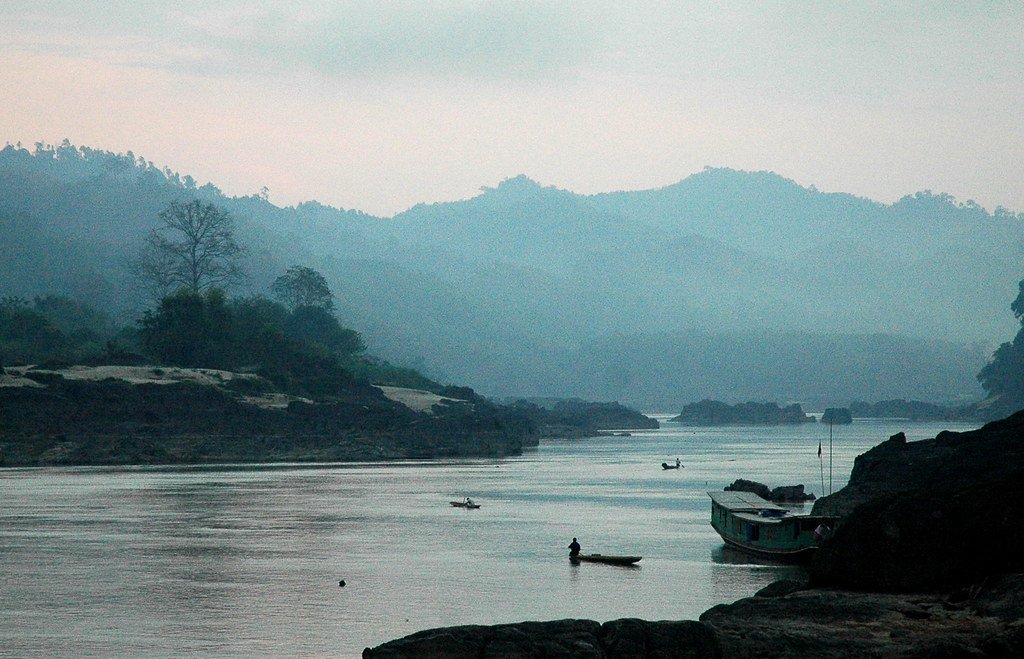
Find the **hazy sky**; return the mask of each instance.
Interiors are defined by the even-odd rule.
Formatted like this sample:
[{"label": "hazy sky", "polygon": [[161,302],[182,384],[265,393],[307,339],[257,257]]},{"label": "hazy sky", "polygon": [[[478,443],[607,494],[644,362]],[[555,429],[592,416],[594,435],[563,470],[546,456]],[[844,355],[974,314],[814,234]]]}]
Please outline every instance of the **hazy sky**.
[{"label": "hazy sky", "polygon": [[772,171],[824,190],[850,192],[885,201],[925,188],[1024,212],[1024,2],[760,2],[754,3],[453,1],[449,2],[321,1],[245,2],[0,0],[0,139],[12,142],[61,141],[136,154],[234,194],[251,194],[266,185],[272,202],[283,205],[310,199],[379,214],[392,214],[413,204],[472,196],[478,188],[524,172],[542,183],[585,193],[664,186],[710,165]]}]

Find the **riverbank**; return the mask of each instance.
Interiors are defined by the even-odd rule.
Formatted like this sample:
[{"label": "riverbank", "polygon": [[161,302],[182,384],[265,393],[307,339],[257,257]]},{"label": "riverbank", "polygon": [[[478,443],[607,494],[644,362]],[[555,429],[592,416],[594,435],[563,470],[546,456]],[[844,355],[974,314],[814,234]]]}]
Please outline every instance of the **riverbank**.
[{"label": "riverbank", "polygon": [[617,403],[561,401],[551,410],[528,404],[499,405],[464,387],[446,387],[437,392],[351,381],[316,399],[281,391],[257,375],[219,370],[150,366],[70,366],[8,367],[0,375],[0,467],[68,465],[142,465],[243,462],[322,462],[491,457],[509,457],[536,446],[541,438],[583,438],[603,435],[599,428],[657,428],[657,422]]},{"label": "riverbank", "polygon": [[[819,551],[810,566],[810,583],[777,582],[755,596],[709,609],[696,622],[574,621],[429,630],[364,650],[364,657],[466,656],[466,652],[509,654],[526,657],[563,656],[623,657],[686,656],[760,657],[851,656],[1019,656],[1024,654],[1024,575],[1024,531],[1015,523],[1017,502],[1024,494],[1024,412],[967,433],[941,433],[933,439],[908,444],[897,435],[857,459],[848,487],[818,501],[815,510],[850,506],[850,511],[829,546]],[[634,630],[628,639],[612,631],[625,627]]]},{"label": "riverbank", "polygon": [[0,466],[93,465],[140,465],[239,462],[297,462],[360,461],[454,457],[499,457],[519,454],[525,448],[537,445],[539,435],[535,423],[523,414],[479,399],[463,400],[393,387],[386,390],[356,381],[329,397],[313,400],[269,389],[266,382],[254,376],[213,370],[152,367],[71,367],[56,369],[7,368],[0,386]]}]

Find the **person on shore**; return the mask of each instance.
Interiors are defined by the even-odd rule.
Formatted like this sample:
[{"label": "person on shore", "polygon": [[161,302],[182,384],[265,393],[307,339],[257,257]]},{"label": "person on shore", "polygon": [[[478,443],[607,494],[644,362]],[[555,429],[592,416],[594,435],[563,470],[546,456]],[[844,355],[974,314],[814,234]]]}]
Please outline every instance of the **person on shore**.
[{"label": "person on shore", "polygon": [[575,536],[572,541],[568,547],[570,551],[570,557],[575,557],[579,555],[581,549],[581,545],[578,542]]}]

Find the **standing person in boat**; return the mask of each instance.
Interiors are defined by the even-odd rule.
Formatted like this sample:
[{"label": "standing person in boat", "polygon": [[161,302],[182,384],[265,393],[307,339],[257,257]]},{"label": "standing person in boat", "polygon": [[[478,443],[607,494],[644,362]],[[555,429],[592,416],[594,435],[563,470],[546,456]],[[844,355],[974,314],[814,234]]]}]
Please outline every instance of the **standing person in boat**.
[{"label": "standing person in boat", "polygon": [[568,547],[570,551],[570,557],[575,557],[579,555],[581,548],[580,544],[578,542],[575,536],[572,541]]}]

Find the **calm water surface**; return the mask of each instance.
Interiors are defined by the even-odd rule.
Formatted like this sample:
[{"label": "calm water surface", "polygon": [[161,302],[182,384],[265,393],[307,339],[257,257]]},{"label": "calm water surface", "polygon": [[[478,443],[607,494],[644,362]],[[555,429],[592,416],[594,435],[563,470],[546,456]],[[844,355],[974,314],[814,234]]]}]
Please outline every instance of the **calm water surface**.
[{"label": "calm water surface", "polygon": [[[549,442],[519,458],[492,461],[244,467],[0,470],[0,655],[315,655],[358,656],[363,648],[431,626],[568,618],[694,619],[711,606],[750,595],[769,582],[799,572],[799,568],[756,564],[725,548],[708,523],[710,504],[705,492],[742,477],[774,485],[802,483],[816,495],[829,488],[827,426],[698,429],[665,422],[661,430],[634,432],[632,436]],[[942,429],[965,430],[972,426],[861,420],[835,430],[832,488],[844,486],[856,456],[901,429],[912,440],[929,438]],[[568,563],[566,546],[577,535],[586,552],[641,554],[643,561],[635,568]],[[447,502],[469,495],[483,505],[475,511],[452,508]],[[683,470],[662,471],[660,462],[683,458]],[[816,446],[824,439],[824,471],[820,471]]]}]

